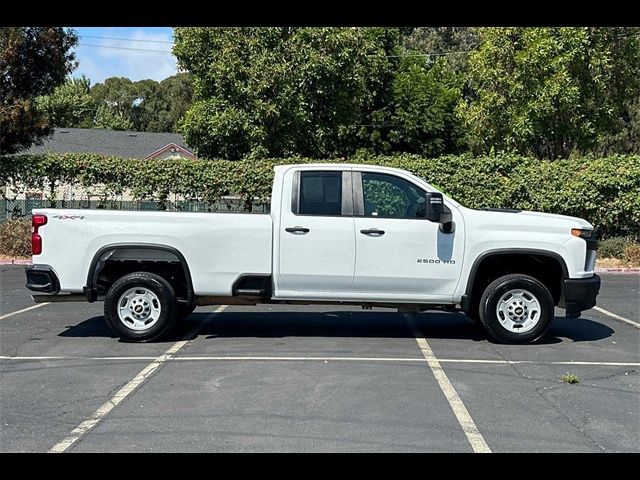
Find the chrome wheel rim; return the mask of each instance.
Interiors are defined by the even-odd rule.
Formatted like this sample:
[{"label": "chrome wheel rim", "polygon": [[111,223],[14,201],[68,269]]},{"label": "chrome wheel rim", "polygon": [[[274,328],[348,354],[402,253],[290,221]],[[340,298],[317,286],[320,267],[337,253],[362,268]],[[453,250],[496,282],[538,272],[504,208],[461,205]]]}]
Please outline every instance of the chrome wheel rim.
[{"label": "chrome wheel rim", "polygon": [[533,329],[539,323],[541,314],[541,306],[539,300],[530,291],[523,289],[512,289],[502,295],[499,300],[496,309],[496,315],[501,325],[507,330],[514,333],[525,333]]},{"label": "chrome wheel rim", "polygon": [[120,321],[128,328],[137,331],[147,330],[157,323],[161,313],[161,306],[160,301],[157,295],[149,289],[142,287],[135,287],[129,289],[121,295],[118,301],[118,316]]}]

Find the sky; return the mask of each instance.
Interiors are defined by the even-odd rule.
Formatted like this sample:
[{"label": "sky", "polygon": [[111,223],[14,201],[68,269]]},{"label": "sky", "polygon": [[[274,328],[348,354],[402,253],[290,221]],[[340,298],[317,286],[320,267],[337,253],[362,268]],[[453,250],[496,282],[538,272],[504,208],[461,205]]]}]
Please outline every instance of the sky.
[{"label": "sky", "polygon": [[79,37],[78,45],[75,49],[79,67],[71,73],[73,77],[78,77],[83,74],[89,78],[92,85],[102,82],[107,78],[113,76],[126,77],[134,81],[145,79],[151,79],[159,81],[177,73],[176,58],[170,53],[172,46],[172,27],[72,27]]}]

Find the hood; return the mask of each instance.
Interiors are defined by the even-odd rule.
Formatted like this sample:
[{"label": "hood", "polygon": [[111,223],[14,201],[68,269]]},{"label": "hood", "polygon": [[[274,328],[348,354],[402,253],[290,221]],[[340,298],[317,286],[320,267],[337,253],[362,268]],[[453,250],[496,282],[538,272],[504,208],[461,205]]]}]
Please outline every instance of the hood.
[{"label": "hood", "polygon": [[538,217],[550,219],[551,218],[561,220],[563,221],[576,222],[582,225],[586,228],[594,228],[591,224],[585,220],[578,217],[534,211],[527,211],[515,209],[486,208],[488,209],[479,209],[479,211],[486,212],[494,212],[515,214],[522,217]]},{"label": "hood", "polygon": [[522,211],[517,214],[526,217],[538,217],[542,220],[543,219],[554,219],[559,220],[565,222],[575,223],[579,224],[582,228],[593,228],[593,225],[588,222],[582,218],[564,215],[532,211]]},{"label": "hood", "polygon": [[506,209],[484,209],[480,210],[470,209],[466,209],[465,216],[470,217],[486,226],[507,225],[517,229],[524,228],[535,228],[535,230],[542,231],[561,229],[569,231],[572,228],[589,228],[593,229],[593,225],[581,218],[570,216],[548,213],[533,211],[526,211]]}]

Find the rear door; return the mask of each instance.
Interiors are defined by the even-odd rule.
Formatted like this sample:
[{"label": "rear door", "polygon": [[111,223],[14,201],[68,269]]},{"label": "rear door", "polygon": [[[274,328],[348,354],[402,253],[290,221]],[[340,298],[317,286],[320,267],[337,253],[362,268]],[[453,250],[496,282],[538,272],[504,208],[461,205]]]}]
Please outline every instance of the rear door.
[{"label": "rear door", "polygon": [[279,230],[277,288],[279,297],[291,297],[336,298],[338,293],[351,292],[354,275],[355,255],[355,242],[351,177],[351,172],[337,169],[317,170],[302,170],[288,170],[283,179],[284,185],[290,185],[290,188],[284,188],[280,215]]},{"label": "rear door", "polygon": [[[365,171],[360,172],[352,171],[355,217],[356,257],[353,292],[374,298],[393,298],[405,300],[448,299],[453,293],[457,284],[462,263],[464,232],[460,221],[458,227],[453,233],[442,233],[439,223],[433,223],[425,219],[425,189],[403,177],[392,174]],[[454,213],[454,219],[460,219],[457,209]]]}]

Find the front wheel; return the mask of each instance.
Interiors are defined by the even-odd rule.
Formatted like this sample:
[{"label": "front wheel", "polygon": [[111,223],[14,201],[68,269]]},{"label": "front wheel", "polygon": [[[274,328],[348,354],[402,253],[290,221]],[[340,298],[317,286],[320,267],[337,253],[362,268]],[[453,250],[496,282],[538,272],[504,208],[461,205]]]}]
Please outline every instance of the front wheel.
[{"label": "front wheel", "polygon": [[550,327],[554,316],[554,302],[549,290],[538,280],[527,275],[519,274],[512,274],[500,277],[487,286],[480,300],[480,319],[488,334],[495,341],[514,344],[531,343],[539,339],[545,335]]},{"label": "front wheel", "polygon": [[149,341],[159,338],[171,330],[177,318],[177,311],[174,290],[168,281],[158,275],[147,272],[136,272],[123,276],[112,285],[107,294],[104,303],[104,313],[107,324],[119,337],[138,342]]}]

